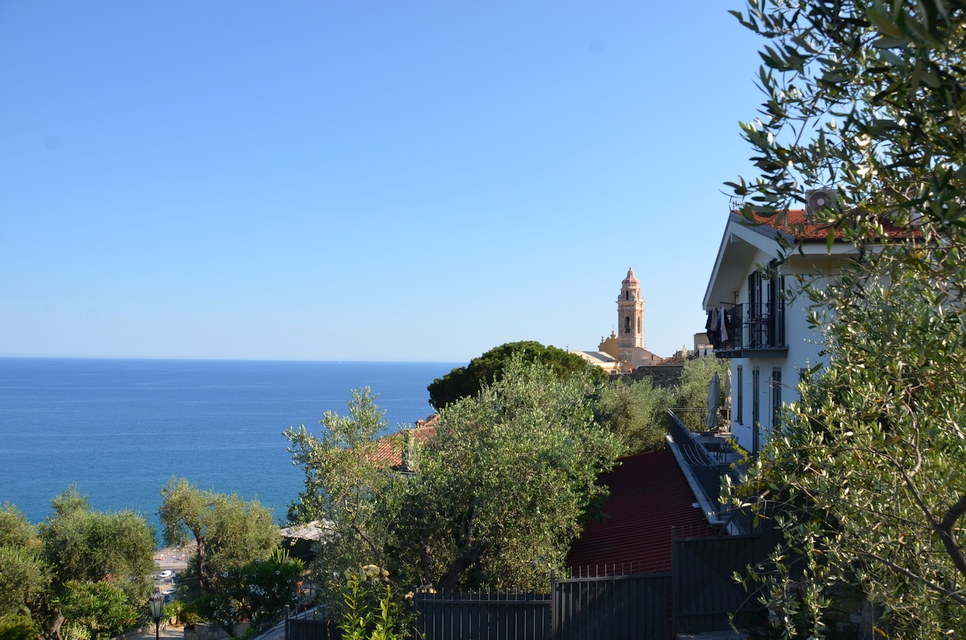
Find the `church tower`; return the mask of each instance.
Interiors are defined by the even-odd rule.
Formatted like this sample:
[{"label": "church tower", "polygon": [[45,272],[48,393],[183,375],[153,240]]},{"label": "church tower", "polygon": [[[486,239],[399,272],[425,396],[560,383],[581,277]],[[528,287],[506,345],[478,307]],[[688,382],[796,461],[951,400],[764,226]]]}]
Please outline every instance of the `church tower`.
[{"label": "church tower", "polygon": [[640,284],[635,275],[632,268],[628,269],[627,277],[622,281],[621,291],[618,300],[618,349],[644,348],[643,319],[644,302],[641,296]]}]

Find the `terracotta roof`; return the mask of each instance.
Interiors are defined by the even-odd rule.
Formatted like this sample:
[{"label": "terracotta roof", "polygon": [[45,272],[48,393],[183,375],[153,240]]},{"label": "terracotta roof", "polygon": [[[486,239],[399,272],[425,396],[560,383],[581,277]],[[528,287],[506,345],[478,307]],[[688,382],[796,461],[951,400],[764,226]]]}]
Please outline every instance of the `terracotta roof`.
[{"label": "terracotta roof", "polygon": [[566,561],[574,575],[608,575],[671,570],[671,527],[677,527],[677,536],[708,535],[711,530],[700,508],[693,507],[697,501],[671,451],[661,450],[621,458],[621,465],[600,479],[610,487],[611,495],[603,507],[606,519],[587,523],[580,538],[573,543]]},{"label": "terracotta roof", "polygon": [[[403,430],[381,437],[376,441],[377,447],[376,452],[371,456],[371,460],[397,470],[402,466],[403,436]],[[436,418],[434,416],[425,422],[420,421],[420,426],[405,431],[411,434],[412,442],[418,446],[430,440],[436,433]]]},{"label": "terracotta roof", "polygon": [[[777,217],[756,217],[756,223],[771,227],[784,232],[803,242],[826,242],[829,230],[833,229],[831,225],[826,223],[816,223],[809,220],[805,209],[796,209],[787,211],[786,219],[780,225]],[[918,232],[896,226],[887,221],[882,223],[885,236],[889,238],[906,238],[914,236],[920,236]],[[844,232],[840,229],[834,229],[834,237],[838,240],[844,239]]]},{"label": "terracotta roof", "polygon": [[629,268],[627,276],[622,282],[622,284],[640,284],[634,273],[632,268]]}]

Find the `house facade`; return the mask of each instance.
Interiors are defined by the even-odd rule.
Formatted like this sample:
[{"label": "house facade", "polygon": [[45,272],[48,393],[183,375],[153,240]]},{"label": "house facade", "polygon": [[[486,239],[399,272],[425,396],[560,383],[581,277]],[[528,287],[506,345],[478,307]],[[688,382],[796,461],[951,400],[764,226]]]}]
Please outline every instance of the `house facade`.
[{"label": "house facade", "polygon": [[[759,225],[750,224],[737,214],[730,214],[703,301],[703,308],[708,314],[707,331],[717,358],[731,358],[731,434],[740,446],[752,454],[758,454],[769,430],[776,425],[782,404],[798,401],[797,384],[802,373],[828,360],[822,353],[821,335],[808,322],[809,301],[806,296],[796,294],[804,282],[819,286],[857,255],[857,248],[843,241],[827,245],[826,228],[810,223],[804,211],[789,211],[785,226],[779,227],[773,219],[762,219]],[[792,247],[791,251],[782,248],[781,241]]]}]

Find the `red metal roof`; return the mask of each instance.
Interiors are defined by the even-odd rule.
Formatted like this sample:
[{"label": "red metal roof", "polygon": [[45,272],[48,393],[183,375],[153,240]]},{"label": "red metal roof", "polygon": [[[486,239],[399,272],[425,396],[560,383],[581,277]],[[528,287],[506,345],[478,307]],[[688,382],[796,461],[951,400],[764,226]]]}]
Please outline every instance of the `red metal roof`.
[{"label": "red metal roof", "polygon": [[700,508],[693,506],[697,501],[671,450],[661,450],[621,458],[621,465],[600,479],[610,488],[611,495],[604,506],[605,520],[587,522],[580,538],[573,542],[566,562],[574,575],[604,575],[671,570],[671,527],[677,527],[677,536],[708,535],[711,529]]}]

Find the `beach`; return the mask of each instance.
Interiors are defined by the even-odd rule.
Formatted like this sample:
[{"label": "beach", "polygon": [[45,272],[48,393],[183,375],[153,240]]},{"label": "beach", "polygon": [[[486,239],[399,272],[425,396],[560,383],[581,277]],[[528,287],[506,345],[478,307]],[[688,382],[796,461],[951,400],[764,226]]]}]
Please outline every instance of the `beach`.
[{"label": "beach", "polygon": [[166,596],[166,603],[174,600],[174,577],[186,569],[189,556],[194,551],[195,545],[191,544],[183,547],[167,547],[159,550],[154,554],[155,566],[155,588]]}]

